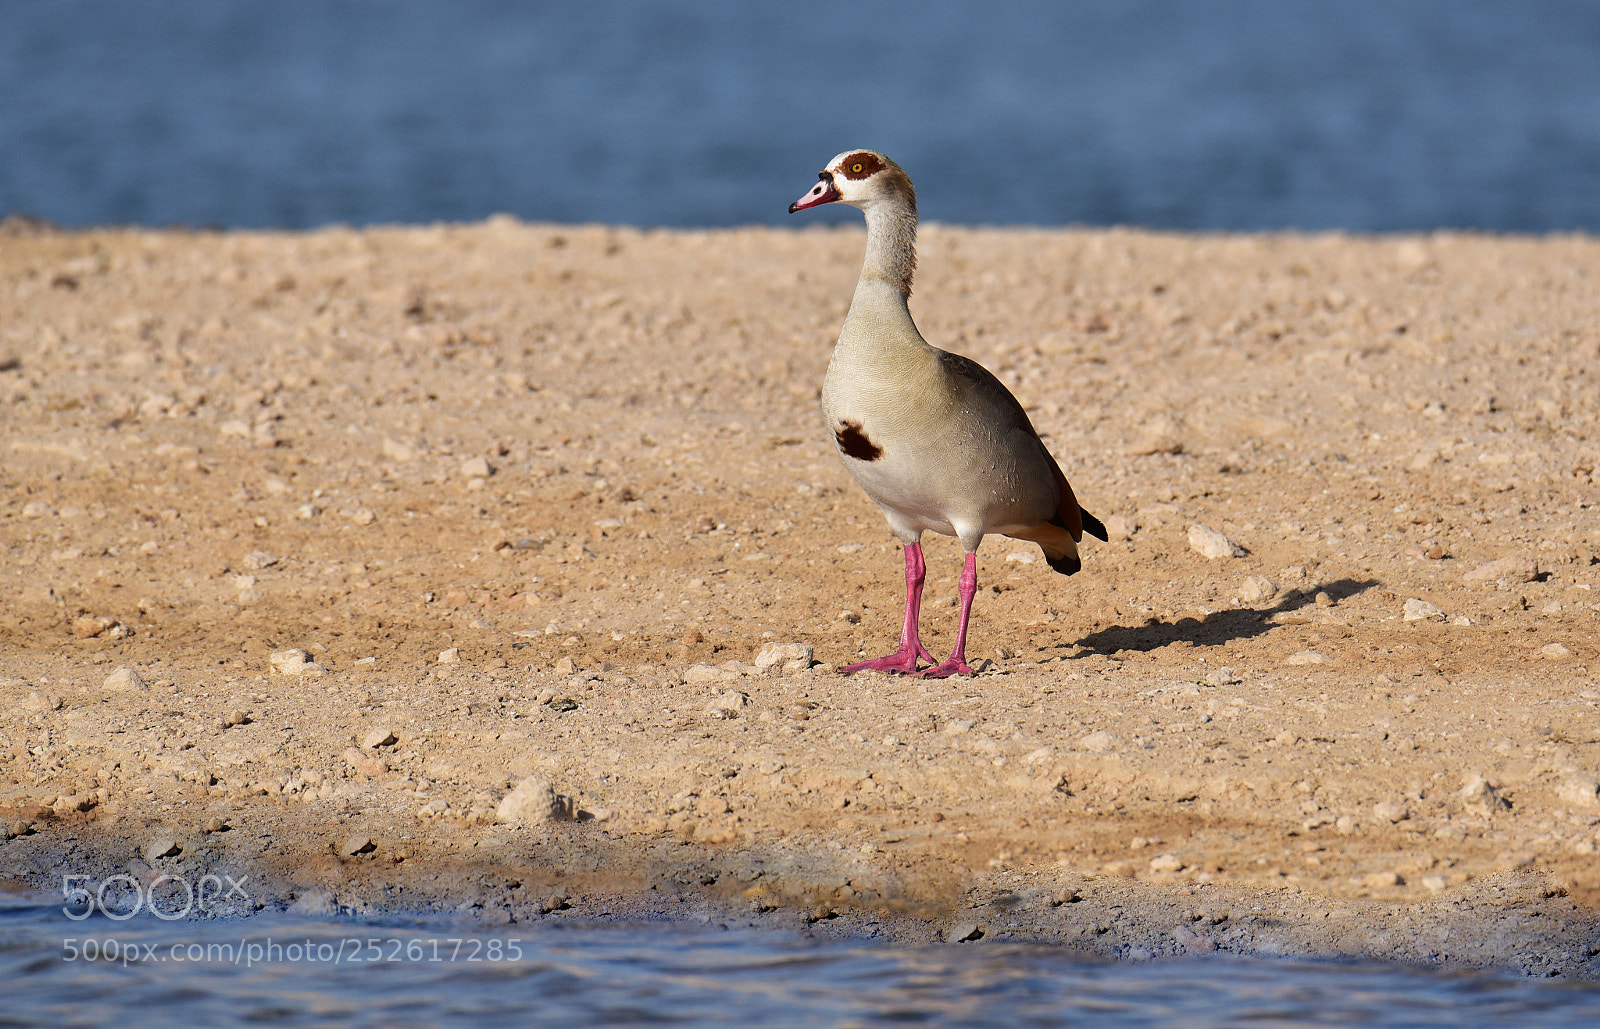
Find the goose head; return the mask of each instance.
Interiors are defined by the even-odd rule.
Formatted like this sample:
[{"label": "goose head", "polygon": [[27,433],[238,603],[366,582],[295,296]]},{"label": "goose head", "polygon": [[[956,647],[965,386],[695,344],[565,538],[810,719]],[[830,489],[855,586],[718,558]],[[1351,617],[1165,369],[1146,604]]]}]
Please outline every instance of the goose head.
[{"label": "goose head", "polygon": [[881,152],[859,149],[840,153],[819,173],[817,185],[788,207],[791,213],[838,201],[864,210],[875,202],[888,200],[908,205],[915,212],[915,194],[910,179],[900,167]]}]

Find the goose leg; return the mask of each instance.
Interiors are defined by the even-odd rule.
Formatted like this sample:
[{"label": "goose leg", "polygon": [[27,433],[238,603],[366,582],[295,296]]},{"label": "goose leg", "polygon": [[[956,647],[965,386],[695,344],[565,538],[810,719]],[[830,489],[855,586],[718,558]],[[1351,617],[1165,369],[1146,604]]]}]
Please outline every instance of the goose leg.
[{"label": "goose leg", "polygon": [[920,543],[912,543],[904,546],[906,572],[907,598],[899,649],[894,654],[848,666],[841,670],[846,674],[862,670],[908,673],[915,673],[919,657],[931,664],[936,660],[921,642],[919,636],[919,612],[925,576],[925,562]]},{"label": "goose leg", "polygon": [[968,552],[965,558],[964,569],[959,581],[960,609],[957,637],[951,655],[941,664],[916,674],[927,677],[940,678],[956,675],[974,675],[973,671],[966,662],[964,654],[970,611],[977,589],[976,553]]}]

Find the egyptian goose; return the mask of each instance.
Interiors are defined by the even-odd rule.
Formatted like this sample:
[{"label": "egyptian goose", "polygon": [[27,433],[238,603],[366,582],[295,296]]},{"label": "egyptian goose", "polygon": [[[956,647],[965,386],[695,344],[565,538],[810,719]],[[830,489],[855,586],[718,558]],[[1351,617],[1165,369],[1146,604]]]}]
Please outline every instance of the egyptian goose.
[{"label": "egyptian goose", "polygon": [[[904,550],[907,596],[899,649],[895,653],[843,668],[942,677],[974,674],[964,658],[968,622],[977,587],[976,552],[985,534],[993,533],[1038,543],[1053,570],[1070,576],[1081,568],[1077,544],[1085,530],[1102,540],[1108,538],[1099,520],[1081,509],[1071,487],[1011,392],[980,364],[926,343],[907,309],[915,263],[916,200],[913,186],[905,171],[881,153],[854,149],[834,158],[819,175],[818,184],[788,208],[790,213],[840,201],[864,211],[868,232],[863,269],[824,380],[821,397],[823,415],[846,468],[883,513]],[[927,530],[959,538],[966,555],[959,586],[959,624],[952,654],[940,664],[920,641],[918,627],[925,566],[919,539]],[[919,671],[919,660],[933,666]]]}]

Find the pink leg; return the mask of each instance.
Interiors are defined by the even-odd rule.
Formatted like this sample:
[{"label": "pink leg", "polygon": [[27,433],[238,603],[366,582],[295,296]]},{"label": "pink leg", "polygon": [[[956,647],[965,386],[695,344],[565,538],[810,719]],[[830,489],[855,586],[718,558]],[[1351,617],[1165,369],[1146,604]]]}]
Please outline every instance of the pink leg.
[{"label": "pink leg", "polygon": [[965,558],[964,569],[959,583],[960,611],[957,636],[952,653],[943,663],[918,674],[928,677],[941,678],[953,675],[971,675],[975,674],[965,661],[964,652],[970,611],[977,589],[976,554],[968,553]]},{"label": "pink leg", "polygon": [[846,674],[861,670],[869,670],[904,673],[915,673],[919,657],[931,664],[936,660],[921,642],[919,636],[919,613],[925,574],[925,563],[920,543],[914,543],[904,548],[906,572],[907,598],[899,650],[894,654],[845,667],[842,671]]}]

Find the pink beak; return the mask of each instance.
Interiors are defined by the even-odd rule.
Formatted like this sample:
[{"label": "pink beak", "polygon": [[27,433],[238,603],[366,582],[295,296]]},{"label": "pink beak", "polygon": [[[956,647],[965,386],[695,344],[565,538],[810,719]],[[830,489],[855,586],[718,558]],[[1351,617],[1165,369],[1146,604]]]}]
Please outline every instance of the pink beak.
[{"label": "pink beak", "polygon": [[840,200],[841,195],[835,187],[830,173],[822,172],[816,185],[799,199],[789,206],[789,214]]}]

